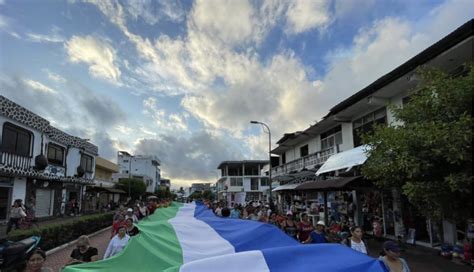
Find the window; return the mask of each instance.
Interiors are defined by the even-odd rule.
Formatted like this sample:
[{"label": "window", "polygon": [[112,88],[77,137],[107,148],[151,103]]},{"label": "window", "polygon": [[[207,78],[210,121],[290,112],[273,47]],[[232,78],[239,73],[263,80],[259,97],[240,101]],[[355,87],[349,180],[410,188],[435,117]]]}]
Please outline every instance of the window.
[{"label": "window", "polygon": [[251,178],[251,188],[249,189],[253,190],[251,191],[258,190],[258,178]]},{"label": "window", "polygon": [[229,167],[228,171],[228,175],[231,176],[242,176],[242,169],[241,167],[235,168],[233,168]]},{"label": "window", "polygon": [[61,146],[50,143],[48,145],[47,157],[49,162],[53,164],[62,166],[64,162],[64,150],[66,150],[62,147]]},{"label": "window", "polygon": [[233,186],[243,186],[243,179],[241,178],[230,178],[230,185]]},{"label": "window", "polygon": [[128,163],[129,162],[128,158],[127,160],[124,159],[123,161],[124,163]]},{"label": "window", "polygon": [[261,182],[260,180],[261,184],[259,185],[264,186],[269,186],[270,182],[269,184],[269,179],[267,178],[261,178]]},{"label": "window", "polygon": [[281,157],[281,164],[285,164],[286,162],[286,153],[283,153]]},{"label": "window", "polygon": [[342,136],[341,126],[340,125],[332,129],[321,134],[321,150],[324,150],[343,143]]},{"label": "window", "polygon": [[12,153],[23,156],[30,156],[30,151],[32,140],[32,133],[29,131],[9,123],[5,123],[3,127],[2,141],[1,150],[7,152]]},{"label": "window", "polygon": [[386,124],[386,108],[385,107],[370,113],[358,119],[353,122],[353,127],[354,147],[362,145],[362,141],[361,136],[366,133],[371,133],[375,124]]},{"label": "window", "polygon": [[92,164],[93,160],[92,156],[87,155],[83,154],[82,153],[81,160],[81,164],[80,164],[83,169],[87,172],[91,173],[93,172],[93,168]]},{"label": "window", "polygon": [[309,154],[308,149],[308,145],[303,145],[305,146],[300,147],[300,157],[303,157],[308,155]]},{"label": "window", "polygon": [[254,166],[246,165],[245,168],[245,175],[248,176],[255,175],[253,176],[258,175],[258,168],[259,170],[258,166]]}]

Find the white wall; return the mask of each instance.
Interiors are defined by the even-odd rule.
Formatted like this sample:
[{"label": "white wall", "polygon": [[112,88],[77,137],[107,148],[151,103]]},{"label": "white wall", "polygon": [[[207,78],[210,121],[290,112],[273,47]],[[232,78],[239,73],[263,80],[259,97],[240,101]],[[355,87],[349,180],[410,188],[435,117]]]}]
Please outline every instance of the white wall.
[{"label": "white wall", "polygon": [[14,179],[14,183],[12,195],[12,203],[10,204],[13,204],[13,201],[17,199],[22,199],[23,201],[23,203],[25,203],[26,191],[26,178],[24,177],[15,177]]},{"label": "white wall", "polygon": [[340,150],[340,152],[352,149],[354,146],[353,142],[353,138],[352,123],[342,123],[341,126],[342,139],[343,143],[339,146]]}]

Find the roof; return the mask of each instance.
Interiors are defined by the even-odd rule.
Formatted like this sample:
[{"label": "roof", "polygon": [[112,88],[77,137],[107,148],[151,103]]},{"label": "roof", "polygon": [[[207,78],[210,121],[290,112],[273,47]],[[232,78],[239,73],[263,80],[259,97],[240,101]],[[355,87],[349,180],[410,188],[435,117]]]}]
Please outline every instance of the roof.
[{"label": "roof", "polygon": [[113,173],[117,173],[119,170],[119,169],[118,165],[114,163],[99,156],[97,156],[96,159],[96,168],[100,168],[106,170],[107,170]]},{"label": "roof", "polygon": [[381,88],[385,86],[425,63],[436,57],[457,44],[473,35],[474,33],[474,19],[472,19],[467,22],[445,37],[415,56],[385,75],[381,77],[374,82],[338,104],[331,109],[327,116],[334,115],[377,91]]},{"label": "roof", "polygon": [[217,169],[221,169],[223,167],[221,166],[230,165],[241,165],[243,164],[248,165],[252,164],[256,165],[261,164],[267,164],[270,162],[267,160],[243,160],[241,161],[223,161],[218,165]]},{"label": "roof", "polygon": [[357,176],[353,177],[340,177],[338,178],[319,181],[312,181],[304,183],[296,187],[295,190],[308,190],[327,191],[350,190],[352,190],[358,187],[369,187],[371,183],[366,180],[364,180],[362,176]]},{"label": "roof", "polygon": [[281,185],[272,190],[273,191],[291,190],[292,190],[299,186],[301,184],[287,184],[285,185]]}]

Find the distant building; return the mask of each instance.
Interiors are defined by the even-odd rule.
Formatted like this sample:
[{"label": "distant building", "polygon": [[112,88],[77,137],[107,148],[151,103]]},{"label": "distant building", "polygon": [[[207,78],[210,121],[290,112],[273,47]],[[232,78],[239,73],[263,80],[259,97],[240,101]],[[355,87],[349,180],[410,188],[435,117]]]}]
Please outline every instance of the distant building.
[{"label": "distant building", "polygon": [[199,192],[201,193],[205,191],[210,191],[211,187],[211,184],[209,183],[193,183],[189,189],[189,195],[193,194],[195,192]]},{"label": "distant building", "polygon": [[121,178],[130,178],[128,177],[141,178],[145,183],[147,188],[146,191],[152,193],[154,192],[156,188],[160,186],[161,172],[160,167],[160,163],[159,159],[155,156],[149,155],[132,155],[128,153],[123,151],[119,151],[117,155],[118,155],[117,160],[119,168],[119,173],[113,176],[115,181]]},{"label": "distant building", "polygon": [[162,189],[166,189],[166,188],[170,189],[171,185],[170,179],[166,179],[162,178],[161,180],[160,178],[160,188]]},{"label": "distant building", "polygon": [[216,184],[217,196],[218,200],[226,200],[230,203],[235,202],[241,203],[255,200],[259,200],[261,201],[266,200],[269,194],[269,178],[263,174],[262,168],[268,164],[268,160],[246,160],[242,161],[222,161],[217,168],[221,173],[221,177]]}]

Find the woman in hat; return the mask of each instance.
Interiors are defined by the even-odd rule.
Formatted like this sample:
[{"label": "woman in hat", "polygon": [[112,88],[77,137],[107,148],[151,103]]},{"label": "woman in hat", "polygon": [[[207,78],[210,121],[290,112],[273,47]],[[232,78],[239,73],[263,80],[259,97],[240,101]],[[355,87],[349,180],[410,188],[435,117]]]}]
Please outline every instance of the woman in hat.
[{"label": "woman in hat", "polygon": [[297,239],[297,225],[294,219],[293,213],[289,210],[286,215],[286,220],[283,221],[283,229],[286,234],[295,239]]},{"label": "woman in hat", "polygon": [[386,241],[383,245],[383,254],[386,256],[381,256],[379,259],[382,261],[389,272],[410,272],[410,270],[406,261],[402,258],[400,258],[400,248],[396,242],[392,241]]},{"label": "woman in hat", "polygon": [[325,223],[322,221],[318,221],[316,225],[316,229],[313,231],[311,233],[307,240],[303,243],[316,243],[314,244],[322,243],[326,243],[328,242],[326,236],[325,227]]}]

